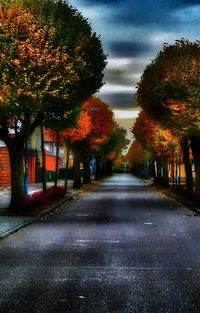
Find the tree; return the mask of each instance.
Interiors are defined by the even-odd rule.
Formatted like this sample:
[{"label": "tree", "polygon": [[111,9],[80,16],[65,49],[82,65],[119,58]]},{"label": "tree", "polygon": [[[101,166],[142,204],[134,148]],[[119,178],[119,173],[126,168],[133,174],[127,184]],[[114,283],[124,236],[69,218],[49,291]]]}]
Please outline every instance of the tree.
[{"label": "tree", "polygon": [[103,162],[102,158],[103,154],[102,151],[102,147],[105,146],[108,142],[112,133],[114,124],[113,119],[113,113],[108,105],[100,99],[96,97],[92,97],[86,101],[83,105],[83,109],[87,112],[91,119],[91,123],[92,127],[90,133],[86,137],[82,143],[82,158],[84,169],[84,182],[89,184],[90,180],[90,169],[89,165],[92,156],[95,156],[96,162],[96,177],[97,179],[101,178],[103,166],[102,162]]},{"label": "tree", "polygon": [[[24,144],[37,126],[46,120],[55,120],[61,116],[64,116],[82,101],[102,86],[102,71],[105,66],[105,56],[102,51],[100,39],[93,34],[86,20],[78,12],[63,1],[56,1],[50,0],[36,1],[32,7],[32,0],[17,1],[17,5],[11,2],[0,1],[0,35],[1,39],[0,44],[1,51],[0,58],[0,139],[6,143],[9,151],[11,166],[11,180],[12,188],[11,207],[19,207],[24,200],[24,179],[23,162]],[[69,23],[66,31],[66,20],[63,16],[64,11],[68,13]],[[95,48],[96,53],[95,58],[92,54]]]},{"label": "tree", "polygon": [[84,183],[90,183],[90,169],[89,164],[93,154],[97,155],[100,149],[104,144],[108,142],[110,134],[112,130],[113,114],[109,107],[104,102],[97,98],[93,97],[88,99],[87,101],[83,103],[82,108],[83,111],[79,119],[77,128],[66,129],[66,135],[70,142],[70,146],[71,146],[74,153],[74,188],[81,188],[80,163],[82,160],[84,169],[83,172],[83,179]]},{"label": "tree", "polygon": [[142,175],[143,171],[144,161],[144,150],[141,143],[139,141],[135,140],[134,140],[131,145],[128,151],[127,156],[128,162],[130,167],[133,171],[134,174],[138,175]]},{"label": "tree", "polygon": [[200,90],[199,79],[200,59],[199,55],[200,49],[200,41],[191,42],[182,38],[173,45],[165,45],[156,58],[145,70],[138,86],[137,97],[137,101],[140,106],[150,114],[150,116],[162,123],[162,125],[171,129],[175,135],[179,137],[185,157],[187,186],[191,195],[192,192],[192,183],[191,166],[188,161],[189,157],[189,141],[191,145],[195,162],[196,178],[196,195],[200,199],[200,157],[199,140],[200,122],[199,103]]},{"label": "tree", "polygon": [[113,122],[113,128],[111,134],[109,135],[109,139],[107,143],[101,148],[101,152],[104,156],[106,161],[106,174],[112,174],[112,170],[115,160],[121,157],[127,148],[128,145],[130,141],[126,138],[127,134],[127,132],[125,128],[119,126],[114,120]]},{"label": "tree", "polygon": [[73,176],[74,181],[73,188],[80,188],[81,186],[81,181],[80,164],[81,160],[82,142],[87,135],[88,135],[92,128],[91,118],[90,117],[86,111],[82,111],[82,112],[79,117],[77,124],[77,128],[72,128],[66,129],[65,134],[68,139],[69,139],[70,145],[74,153]]},{"label": "tree", "polygon": [[[156,158],[158,178],[164,185],[168,185],[168,160],[173,157],[173,152],[178,146],[178,141],[169,129],[163,129],[160,124],[151,119],[145,111],[141,111],[138,117],[132,130],[135,137],[141,143],[144,150],[149,150],[152,157]],[[163,175],[160,174],[163,172]]]},{"label": "tree", "polygon": [[[77,127],[68,127],[59,133],[61,136],[67,138],[72,149],[74,154],[74,172],[73,170],[74,177],[74,181],[73,188],[81,188],[80,162],[84,163],[83,164],[83,183],[90,183],[90,161],[93,154],[98,158],[102,155],[101,148],[109,141],[111,133],[113,130],[113,114],[108,105],[98,98],[94,97],[90,98],[82,104],[82,111],[77,121]],[[119,131],[118,134],[119,137]],[[97,164],[98,167],[98,161]]]}]

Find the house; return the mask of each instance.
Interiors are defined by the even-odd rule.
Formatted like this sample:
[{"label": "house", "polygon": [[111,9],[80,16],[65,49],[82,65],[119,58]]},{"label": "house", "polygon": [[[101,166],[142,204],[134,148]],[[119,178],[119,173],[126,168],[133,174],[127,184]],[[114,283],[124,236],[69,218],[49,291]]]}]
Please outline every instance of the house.
[{"label": "house", "polygon": [[10,166],[9,155],[8,150],[4,142],[0,141],[0,186],[9,186],[11,182],[10,173]]},{"label": "house", "polygon": [[[41,182],[42,162],[41,145],[41,141],[40,128],[36,128],[28,142],[28,177],[29,183],[34,183]],[[54,179],[54,175],[56,166],[56,144],[54,140],[48,136],[48,132],[44,132],[45,136],[44,140],[45,140],[46,164],[47,180],[50,181]],[[11,182],[10,171],[10,163],[8,150],[4,142],[0,141],[0,186],[9,186]],[[65,163],[65,156],[64,147],[60,145],[59,162],[59,168],[64,167]]]}]

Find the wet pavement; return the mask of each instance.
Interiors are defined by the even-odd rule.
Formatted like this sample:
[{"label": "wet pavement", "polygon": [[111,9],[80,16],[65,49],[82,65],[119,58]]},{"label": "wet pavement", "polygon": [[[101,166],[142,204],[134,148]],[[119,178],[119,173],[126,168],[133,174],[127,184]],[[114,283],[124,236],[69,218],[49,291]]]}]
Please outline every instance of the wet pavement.
[{"label": "wet pavement", "polygon": [[104,180],[97,189],[65,205],[55,214],[37,221],[0,242],[0,311],[10,313],[27,312],[49,313],[53,312],[78,313],[128,313],[159,312],[180,313],[200,312],[200,218],[187,209],[162,195],[150,189],[143,181],[123,173]]}]

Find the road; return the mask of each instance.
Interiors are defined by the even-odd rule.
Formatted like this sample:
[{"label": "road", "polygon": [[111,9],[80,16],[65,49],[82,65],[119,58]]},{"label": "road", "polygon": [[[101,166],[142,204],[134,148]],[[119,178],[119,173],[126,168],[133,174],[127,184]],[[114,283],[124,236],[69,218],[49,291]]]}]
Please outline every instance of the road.
[{"label": "road", "polygon": [[0,242],[0,312],[13,313],[52,313],[135,313],[152,312],[187,313],[200,312],[200,217],[194,216],[192,212],[148,187],[143,181],[123,173],[104,180],[97,189],[65,205],[57,213],[28,226]]}]

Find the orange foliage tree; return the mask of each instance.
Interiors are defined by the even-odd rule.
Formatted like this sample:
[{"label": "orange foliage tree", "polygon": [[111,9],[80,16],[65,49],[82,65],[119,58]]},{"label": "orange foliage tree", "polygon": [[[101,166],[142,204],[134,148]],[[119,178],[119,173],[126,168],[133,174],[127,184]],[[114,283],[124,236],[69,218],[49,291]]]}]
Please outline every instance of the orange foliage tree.
[{"label": "orange foliage tree", "polygon": [[[11,206],[16,206],[22,202],[24,198],[24,172],[23,163],[24,143],[32,132],[42,121],[47,108],[47,99],[61,96],[65,97],[70,96],[64,93],[67,79],[72,87],[79,79],[73,69],[73,64],[66,52],[55,46],[55,28],[44,24],[42,19],[19,7],[14,5],[8,8],[0,7],[0,29],[1,35],[0,74],[1,78],[0,95],[0,137],[7,145],[9,152],[11,164],[11,181],[12,185]],[[53,111],[53,104],[51,108]]]},{"label": "orange foliage tree", "polygon": [[83,141],[90,132],[92,128],[92,124],[91,119],[88,113],[89,112],[83,111],[80,115],[79,120],[78,118],[77,128],[73,128],[66,130],[66,135],[69,140],[71,148],[72,148],[74,154],[73,173],[73,179],[74,181],[73,188],[80,188],[81,186],[81,178],[80,167],[80,163],[82,159],[81,157],[82,147],[82,143]]},{"label": "orange foliage tree", "polygon": [[[163,129],[160,124],[151,119],[145,111],[141,111],[132,130],[135,138],[141,142],[144,150],[149,150],[151,154],[154,159],[156,158],[157,166],[156,172],[158,175],[158,179],[160,179],[163,184],[168,184],[168,161],[174,159],[174,152],[178,147],[178,141],[176,137],[172,133],[169,129]],[[161,173],[163,172],[163,178]]]},{"label": "orange foliage tree", "polygon": [[[81,184],[80,165],[81,160],[80,153],[80,147],[82,142],[84,138],[88,135],[92,128],[91,118],[90,117],[86,111],[82,111],[78,117],[77,119],[77,123],[76,127],[69,127],[63,130],[59,130],[55,131],[50,129],[47,129],[48,135],[50,135],[53,140],[57,142],[57,148],[60,142],[61,143],[68,143],[66,147],[66,148],[69,152],[69,145],[72,149],[74,154],[74,188],[80,188]],[[68,163],[66,166],[66,173],[68,169]],[[67,187],[67,181],[66,183],[66,189]]]},{"label": "orange foliage tree", "polygon": [[[74,188],[80,188],[81,184],[80,165],[81,161],[83,164],[83,183],[90,183],[90,160],[96,158],[96,167],[97,175],[100,175],[100,168],[102,165],[102,158],[107,162],[106,166],[109,173],[110,173],[110,165],[116,157],[120,155],[123,149],[125,149],[129,142],[126,138],[126,131],[113,120],[113,114],[108,105],[98,98],[92,97],[82,104],[82,111],[77,121],[76,127],[68,127],[64,130],[59,130],[59,137],[65,141],[67,140],[74,153]],[[56,140],[56,132],[53,132],[54,140]],[[49,132],[51,135],[52,131]]]},{"label": "orange foliage tree", "polygon": [[143,172],[144,158],[144,150],[141,143],[139,141],[135,140],[134,140],[131,145],[129,149],[127,154],[127,158],[129,165],[130,169],[135,173],[133,174],[137,174],[141,175],[141,169]]},{"label": "orange foliage tree", "polygon": [[111,132],[112,134],[114,124],[113,119],[113,113],[107,104],[100,99],[96,97],[92,97],[86,101],[83,105],[83,109],[87,111],[91,119],[92,128],[89,134],[84,140],[82,144],[82,152],[83,160],[82,158],[84,169],[84,182],[89,184],[90,180],[90,169],[89,165],[92,155],[96,160],[96,177],[97,179],[101,177],[103,170],[103,156],[102,149],[108,142],[110,138]]},{"label": "orange foliage tree", "polygon": [[193,191],[193,182],[192,178],[191,165],[189,161],[189,147],[191,146],[195,163],[196,179],[196,194],[199,199],[200,197],[200,133],[199,94],[199,76],[200,64],[199,60],[200,48],[200,41],[191,42],[182,38],[174,44],[170,45],[165,44],[163,48],[152,62],[145,70],[141,79],[138,85],[137,96],[137,101],[140,106],[149,113],[151,117],[160,122],[165,127],[170,128],[175,135],[179,137],[183,152],[185,165],[187,188],[190,195]]},{"label": "orange foliage tree", "polygon": [[[20,207],[25,198],[24,187],[24,170],[23,161],[24,145],[34,130],[45,120],[56,120],[66,115],[76,106],[102,86],[102,71],[105,66],[105,56],[102,51],[100,39],[93,34],[87,21],[64,1],[46,0],[42,1],[36,0],[33,6],[29,0],[19,1],[0,1],[0,34],[1,38],[0,45],[0,78],[1,82],[0,91],[0,139],[6,143],[9,151],[11,166],[11,182],[12,186],[11,207]],[[70,22],[70,33],[66,25],[66,20]],[[46,14],[50,7],[52,9],[50,17]],[[98,53],[98,57],[94,56],[94,48]],[[63,13],[68,13],[66,18]]]},{"label": "orange foliage tree", "polygon": [[[112,112],[109,108],[104,102],[97,98],[90,98],[85,102],[83,103],[82,108],[83,111],[80,116],[76,128],[71,128],[64,131],[66,136],[69,140],[71,146],[74,153],[74,188],[80,188],[81,184],[80,167],[80,162],[83,162],[84,183],[90,183],[90,167],[89,167],[91,158],[95,155],[97,159],[99,155],[100,148],[107,143],[109,139],[109,135],[112,130],[113,120],[113,116]],[[98,168],[98,161],[97,166]]]}]

